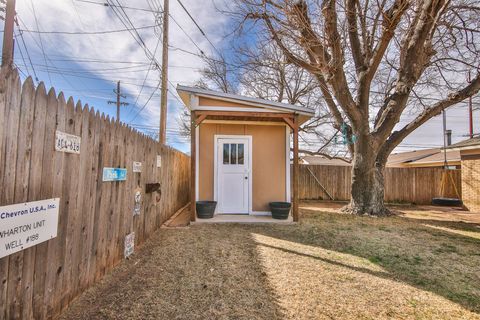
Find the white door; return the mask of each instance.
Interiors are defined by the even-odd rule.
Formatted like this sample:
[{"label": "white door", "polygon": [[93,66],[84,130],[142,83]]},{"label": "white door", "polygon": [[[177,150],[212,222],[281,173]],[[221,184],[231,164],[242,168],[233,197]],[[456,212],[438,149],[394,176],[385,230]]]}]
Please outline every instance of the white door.
[{"label": "white door", "polygon": [[217,179],[216,183],[217,187],[217,213],[240,214],[248,214],[249,210],[249,178],[250,174],[249,161],[249,138],[237,137],[239,138],[217,138]]}]

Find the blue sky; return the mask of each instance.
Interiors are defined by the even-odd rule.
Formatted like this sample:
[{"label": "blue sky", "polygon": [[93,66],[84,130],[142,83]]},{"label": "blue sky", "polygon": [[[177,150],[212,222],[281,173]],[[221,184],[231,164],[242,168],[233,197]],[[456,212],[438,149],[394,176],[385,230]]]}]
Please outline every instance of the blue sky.
[{"label": "blue sky", "polygon": [[[122,83],[122,90],[129,105],[121,108],[121,120],[149,133],[157,132],[159,123],[160,93],[157,87],[160,76],[160,70],[151,69],[148,55],[154,55],[157,61],[161,62],[161,41],[155,53],[161,30],[151,27],[159,22],[155,12],[164,1],[156,0],[120,1],[126,13],[140,35],[148,50],[144,50],[128,31],[102,34],[60,34],[51,32],[91,33],[125,29],[125,26],[112,8],[103,6],[101,0],[19,0],[17,4],[18,21],[23,32],[23,40],[17,27],[15,61],[23,76],[35,75],[29,60],[30,56],[38,80],[46,82],[47,87],[54,86],[57,92],[61,91],[92,106],[99,111],[114,117],[116,113],[116,107],[106,101],[115,100],[114,90],[119,79]],[[205,64],[198,55],[201,50],[207,54],[213,54],[215,49],[200,32],[176,1],[170,1],[171,18],[170,23],[169,78],[170,82],[168,100],[167,143],[183,151],[189,151],[189,141],[179,134],[178,117],[183,107],[173,87],[178,83],[190,86],[200,78],[200,70]],[[182,0],[182,1],[216,48],[229,54],[232,39],[224,37],[228,32],[229,18],[216,10],[224,5],[222,0],[208,1]],[[405,151],[417,148],[440,146],[442,142],[442,119],[441,115],[431,120],[408,137],[396,151]],[[447,111],[447,129],[453,129],[453,142],[464,139],[468,131],[468,109],[465,103]],[[476,132],[480,132],[480,117],[476,111],[474,117]],[[404,115],[399,127],[413,118],[408,115]],[[30,31],[39,31],[47,33],[36,33]]]},{"label": "blue sky", "polygon": [[[155,56],[156,61],[161,62],[161,30],[151,27],[159,22],[155,12],[164,2],[156,0],[120,1],[131,22],[136,28],[147,50],[143,49],[128,31],[102,34],[78,34],[127,29],[111,7],[104,6],[100,0],[85,1],[71,0],[23,0],[17,2],[17,13],[20,29],[24,30],[22,40],[18,26],[15,31],[16,37],[15,62],[21,71],[22,78],[35,73],[38,79],[45,82],[47,87],[54,86],[57,92],[62,91],[68,96],[72,96],[111,116],[116,117],[116,106],[107,102],[115,99],[116,82],[120,79],[123,92],[129,105],[121,109],[121,120],[150,133],[157,132],[159,123],[160,93],[157,88],[160,77],[160,70],[150,68],[151,60],[146,55]],[[174,88],[177,83],[191,85],[201,77],[199,71],[203,66],[203,61],[198,55],[201,50],[210,55],[214,50],[212,46],[196,27],[176,1],[170,1],[170,26],[168,118],[167,125],[167,143],[183,151],[189,150],[188,141],[179,134],[178,123],[178,116],[183,107]],[[216,47],[222,50],[224,27],[228,19],[218,14],[212,1],[183,0],[184,6],[188,9]],[[76,34],[61,34],[48,32],[70,32]],[[194,54],[187,53],[178,49],[182,49]],[[46,33],[30,32],[39,31]]]}]

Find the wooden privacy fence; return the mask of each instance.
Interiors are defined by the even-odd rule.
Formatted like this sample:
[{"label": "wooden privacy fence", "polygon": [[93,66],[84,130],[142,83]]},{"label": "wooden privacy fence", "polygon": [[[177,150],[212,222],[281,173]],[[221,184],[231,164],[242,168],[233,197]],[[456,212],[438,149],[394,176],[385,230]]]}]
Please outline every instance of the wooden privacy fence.
[{"label": "wooden privacy fence", "polygon": [[[156,141],[124,125],[115,122],[78,101],[76,105],[71,97],[66,102],[62,92],[57,96],[53,88],[47,93],[43,82],[35,88],[31,79],[27,78],[22,87],[16,70],[7,75],[6,70],[1,71],[0,82],[0,206],[52,198],[60,198],[58,237],[0,259],[0,319],[37,319],[50,318],[60,313],[73,298],[99,279],[124,257],[124,239],[127,234],[135,231],[135,245],[140,245],[174,213],[188,202],[189,170],[189,157],[173,149],[159,145]],[[55,151],[54,143],[56,130],[81,137],[80,154]],[[103,167],[127,168],[127,181],[102,182]],[[134,192],[142,189],[142,201],[140,214],[134,216]],[[160,183],[161,196],[157,193],[145,193],[145,183]],[[132,173],[133,161],[142,162],[142,173]],[[161,155],[161,166],[157,168],[157,155]]]},{"label": "wooden privacy fence", "polygon": [[[385,200],[388,202],[405,202],[419,204],[430,204],[433,197],[442,196],[441,191],[443,169],[435,168],[386,168],[385,173]],[[347,166],[305,165],[301,165],[299,172],[299,197],[303,200],[323,199],[329,200],[327,193],[332,196],[336,200],[350,200],[351,174],[351,167]],[[451,170],[452,176],[458,191],[461,195],[461,170]],[[444,197],[457,197],[453,185],[450,180],[446,184]]]}]

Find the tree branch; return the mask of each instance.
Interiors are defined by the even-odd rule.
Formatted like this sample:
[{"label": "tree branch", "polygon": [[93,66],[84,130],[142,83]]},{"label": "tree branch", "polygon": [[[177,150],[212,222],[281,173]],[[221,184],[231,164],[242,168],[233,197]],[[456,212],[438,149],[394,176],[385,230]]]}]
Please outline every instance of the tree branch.
[{"label": "tree branch", "polygon": [[462,89],[448,95],[448,98],[438,102],[427,108],[411,122],[398,131],[393,132],[383,145],[381,153],[386,153],[387,155],[406,137],[416,129],[433,117],[439,115],[443,110],[464,100],[467,98],[472,96],[479,92],[480,88],[480,72],[471,82],[471,83]]},{"label": "tree branch", "polygon": [[348,25],[348,31],[352,55],[356,68],[357,74],[365,69],[365,58],[359,38],[358,34],[357,19],[356,8],[357,0],[347,0],[346,13]]}]

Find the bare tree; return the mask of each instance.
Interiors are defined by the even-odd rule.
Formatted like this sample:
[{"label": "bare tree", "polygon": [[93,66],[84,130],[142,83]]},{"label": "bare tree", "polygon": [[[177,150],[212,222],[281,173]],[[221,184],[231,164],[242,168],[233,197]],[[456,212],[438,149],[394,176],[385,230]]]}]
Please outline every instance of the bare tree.
[{"label": "bare tree", "polygon": [[[201,88],[215,90],[227,93],[240,93],[244,95],[274,101],[299,105],[310,108],[315,109],[317,115],[300,128],[302,152],[308,154],[314,154],[329,155],[332,151],[333,139],[336,134],[331,125],[331,118],[326,107],[316,80],[310,73],[287,61],[281,50],[269,39],[263,39],[252,46],[240,46],[235,49],[235,57],[228,61],[223,57],[205,57],[206,66],[202,71],[202,78],[195,85]],[[180,119],[183,135],[190,135],[189,112],[185,109]]]},{"label": "bare tree", "polygon": [[[389,214],[384,205],[384,169],[389,154],[409,134],[443,110],[477,93],[480,88],[479,63],[479,21],[480,7],[477,0],[460,0],[456,1],[440,0],[409,1],[405,0],[329,0],[319,1],[293,0],[236,0],[231,14],[239,18],[241,29],[253,21],[248,29],[257,33],[268,32],[288,61],[310,73],[316,80],[337,128],[347,126],[352,143],[349,148],[353,156],[352,167],[351,200],[345,211],[357,214],[382,215]],[[396,127],[402,115],[407,112],[416,114],[414,120],[401,127]],[[465,81],[468,70],[476,75],[469,84]]]}]

